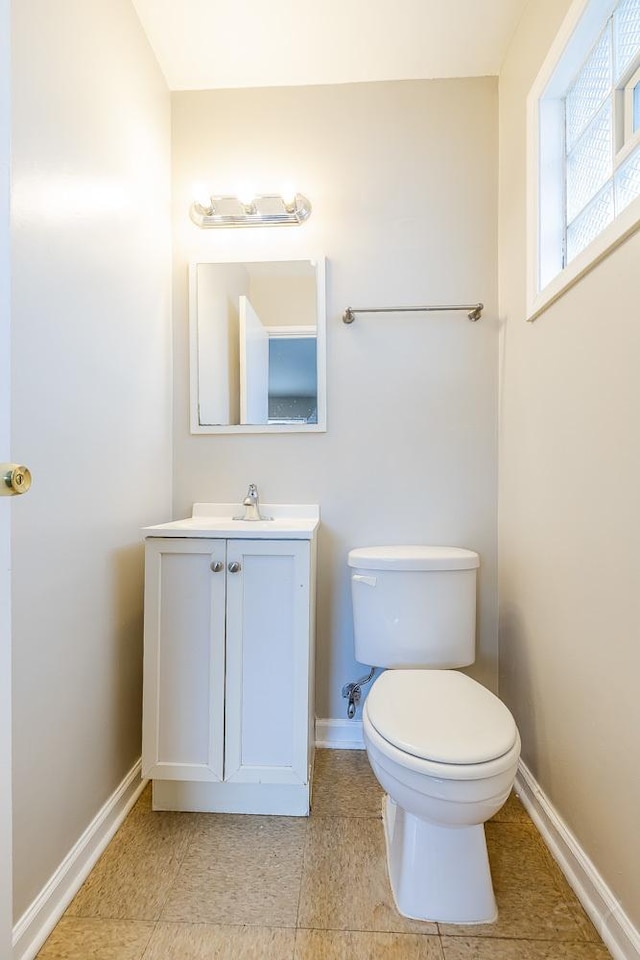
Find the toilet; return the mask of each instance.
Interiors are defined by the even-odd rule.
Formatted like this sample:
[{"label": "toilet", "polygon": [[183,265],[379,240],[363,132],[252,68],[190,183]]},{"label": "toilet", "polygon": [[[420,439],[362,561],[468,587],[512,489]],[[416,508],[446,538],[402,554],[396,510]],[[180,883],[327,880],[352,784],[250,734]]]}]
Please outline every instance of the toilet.
[{"label": "toilet", "polygon": [[386,795],[383,810],[389,876],[398,911],[413,919],[465,924],[493,922],[497,916],[483,825],[507,800],[515,778],[520,751],[520,739],[514,719],[505,705],[485,687],[455,669],[475,662],[476,579],[480,556],[469,549],[435,546],[382,546],[353,549],[349,552],[356,660],[385,669],[372,686],[363,706],[363,736],[370,764]]}]

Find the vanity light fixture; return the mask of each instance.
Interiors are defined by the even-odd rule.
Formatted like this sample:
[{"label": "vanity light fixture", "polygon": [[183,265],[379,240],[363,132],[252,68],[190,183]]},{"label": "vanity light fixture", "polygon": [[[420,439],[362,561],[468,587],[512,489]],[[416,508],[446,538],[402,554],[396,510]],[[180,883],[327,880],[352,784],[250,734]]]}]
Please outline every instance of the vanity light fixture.
[{"label": "vanity light fixture", "polygon": [[300,193],[296,193],[290,200],[276,194],[257,195],[249,199],[241,199],[235,196],[211,196],[208,203],[197,200],[192,203],[190,209],[190,218],[197,226],[204,228],[297,225],[307,220],[311,213],[311,202]]}]

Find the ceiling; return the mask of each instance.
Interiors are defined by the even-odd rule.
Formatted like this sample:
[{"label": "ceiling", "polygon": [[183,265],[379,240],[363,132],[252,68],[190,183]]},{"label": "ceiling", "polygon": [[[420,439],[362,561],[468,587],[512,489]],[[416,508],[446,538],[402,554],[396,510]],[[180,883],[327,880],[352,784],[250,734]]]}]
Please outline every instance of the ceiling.
[{"label": "ceiling", "polygon": [[171,90],[316,84],[494,75],[498,74],[510,40],[527,0],[132,0]]}]

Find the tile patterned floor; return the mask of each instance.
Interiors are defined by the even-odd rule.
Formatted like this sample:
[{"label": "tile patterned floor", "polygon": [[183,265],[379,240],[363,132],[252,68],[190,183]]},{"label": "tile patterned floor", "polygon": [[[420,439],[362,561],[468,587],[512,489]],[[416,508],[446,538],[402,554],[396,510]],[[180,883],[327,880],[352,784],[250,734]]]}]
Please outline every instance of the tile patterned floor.
[{"label": "tile patterned floor", "polygon": [[470,927],[405,920],[395,909],[387,879],[381,818],[381,791],[370,770],[365,753],[321,750],[316,753],[313,812],[310,818],[152,813],[149,789],[142,796],[40,952],[39,960],[300,960],[608,960],[609,955],[516,797],[512,798],[486,828],[499,914],[497,923]]}]

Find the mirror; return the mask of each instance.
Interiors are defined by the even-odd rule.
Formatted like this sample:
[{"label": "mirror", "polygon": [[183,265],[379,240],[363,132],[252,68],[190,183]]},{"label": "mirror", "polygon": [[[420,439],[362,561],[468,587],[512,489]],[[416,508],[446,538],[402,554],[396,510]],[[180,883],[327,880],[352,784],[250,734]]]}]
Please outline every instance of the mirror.
[{"label": "mirror", "polygon": [[325,366],[325,295],[324,264],[322,260],[261,261],[241,263],[199,263],[191,265],[189,281],[191,420],[191,433],[324,431],[326,427]]}]

